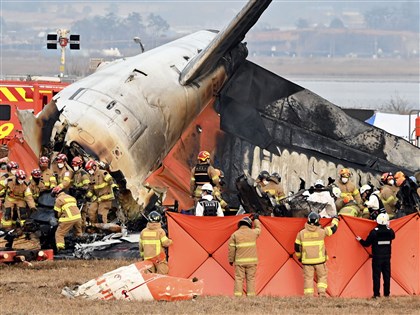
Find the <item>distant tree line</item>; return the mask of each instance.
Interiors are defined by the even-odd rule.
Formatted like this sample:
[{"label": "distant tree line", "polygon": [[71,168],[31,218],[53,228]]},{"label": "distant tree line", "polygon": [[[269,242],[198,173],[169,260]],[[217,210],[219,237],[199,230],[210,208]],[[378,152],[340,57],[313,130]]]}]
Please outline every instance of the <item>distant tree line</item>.
[{"label": "distant tree line", "polygon": [[137,12],[132,12],[126,17],[117,16],[114,12],[109,12],[107,15],[103,16],[98,15],[80,20],[76,21],[71,28],[72,33],[80,34],[85,46],[98,41],[107,41],[118,42],[119,40],[124,41],[131,41],[133,37],[140,37],[147,40],[161,36],[167,31],[169,30],[169,24],[161,16],[151,13],[144,18],[144,17]]},{"label": "distant tree line", "polygon": [[[384,30],[405,31],[420,32],[419,17],[419,2],[404,2],[398,7],[385,6],[383,7],[376,7],[369,10],[364,13],[364,18],[367,28],[372,29]],[[311,27],[310,23],[307,19],[299,18],[295,24],[298,29],[306,29]],[[328,27],[338,29],[346,27],[340,18],[335,17]]]}]

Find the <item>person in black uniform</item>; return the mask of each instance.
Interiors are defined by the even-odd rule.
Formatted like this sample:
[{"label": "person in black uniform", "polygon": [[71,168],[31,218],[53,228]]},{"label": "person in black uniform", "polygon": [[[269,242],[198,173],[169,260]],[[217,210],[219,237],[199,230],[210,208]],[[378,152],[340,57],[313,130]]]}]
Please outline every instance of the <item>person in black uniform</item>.
[{"label": "person in black uniform", "polygon": [[377,216],[376,220],[378,224],[373,230],[371,230],[366,240],[363,240],[360,236],[356,236],[356,238],[360,243],[364,247],[372,246],[372,269],[374,298],[380,297],[380,282],[381,272],[383,276],[384,296],[389,296],[390,294],[391,258],[391,249],[392,241],[395,237],[395,233],[392,228],[389,227],[389,218],[387,213],[382,213]]}]

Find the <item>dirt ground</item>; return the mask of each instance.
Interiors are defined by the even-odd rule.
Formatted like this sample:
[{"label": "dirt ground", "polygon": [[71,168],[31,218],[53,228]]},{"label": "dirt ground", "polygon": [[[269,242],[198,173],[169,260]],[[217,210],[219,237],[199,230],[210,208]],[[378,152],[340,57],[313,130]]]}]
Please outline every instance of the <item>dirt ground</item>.
[{"label": "dirt ground", "polygon": [[32,314],[87,314],[91,315],[122,314],[367,314],[371,313],[392,314],[420,314],[420,297],[399,297],[381,298],[376,300],[366,299],[324,298],[326,299],[295,297],[268,297],[238,298],[223,296],[199,297],[194,301],[171,302],[138,302],[116,301],[90,301],[82,299],[69,299],[61,295],[62,287],[82,284],[93,278],[119,267],[132,263],[134,261],[106,260],[99,260],[85,261],[75,260],[73,261],[59,261],[35,262],[32,267],[20,265],[0,265],[0,311],[1,315]]}]

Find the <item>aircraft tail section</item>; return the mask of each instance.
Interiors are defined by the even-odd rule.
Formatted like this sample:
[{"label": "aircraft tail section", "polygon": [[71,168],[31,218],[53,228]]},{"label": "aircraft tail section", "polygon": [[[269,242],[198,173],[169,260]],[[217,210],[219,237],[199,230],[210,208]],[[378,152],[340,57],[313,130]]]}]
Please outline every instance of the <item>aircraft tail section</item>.
[{"label": "aircraft tail section", "polygon": [[273,0],[250,0],[246,5],[229,24],[226,28],[219,32],[217,36],[212,40],[208,46],[189,62],[180,75],[180,82],[182,85],[186,85],[201,76],[207,73],[213,69],[224,55],[239,44],[244,38],[249,29],[254,25],[262,14],[272,1]]}]

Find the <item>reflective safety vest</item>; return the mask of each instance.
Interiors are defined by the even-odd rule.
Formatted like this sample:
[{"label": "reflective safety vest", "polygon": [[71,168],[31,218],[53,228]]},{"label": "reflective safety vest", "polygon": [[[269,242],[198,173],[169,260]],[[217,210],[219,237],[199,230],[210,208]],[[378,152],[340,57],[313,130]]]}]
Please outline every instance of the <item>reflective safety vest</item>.
[{"label": "reflective safety vest", "polygon": [[211,200],[211,201],[204,199],[202,199],[199,201],[203,208],[203,216],[217,216],[217,211],[219,204],[219,202],[215,200]]},{"label": "reflective safety vest", "polygon": [[81,216],[79,208],[77,206],[76,199],[73,197],[63,192],[62,192],[60,193],[59,193],[56,199],[54,207],[54,210],[58,212],[58,221],[61,222],[66,222],[73,221],[81,219]]},{"label": "reflective safety vest", "polygon": [[326,253],[325,244],[324,240],[326,236],[330,236],[336,232],[338,224],[338,219],[332,219],[332,225],[325,228],[318,226],[305,223],[305,228],[298,233],[296,238],[295,243],[296,256],[301,260],[302,264],[306,264],[310,265],[317,264],[321,264],[325,262],[328,258]]},{"label": "reflective safety vest", "polygon": [[195,180],[195,184],[198,186],[201,186],[206,183],[212,183],[212,181],[209,175],[208,174],[208,169],[210,166],[210,164],[197,164],[195,168],[194,176]]},{"label": "reflective safety vest", "polygon": [[141,258],[142,256],[144,260],[149,260],[159,256],[163,258],[161,260],[167,259],[163,247],[167,247],[172,244],[172,240],[167,237],[165,231],[161,228],[161,223],[155,222],[151,223],[149,222],[146,228],[141,231],[139,245]]},{"label": "reflective safety vest", "polygon": [[228,256],[229,262],[233,262],[237,265],[250,265],[258,263],[257,248],[256,240],[259,236],[261,231],[260,222],[259,220],[254,220],[255,228],[253,229],[243,225],[236,231],[232,234],[229,241]]},{"label": "reflective safety vest", "polygon": [[343,207],[339,212],[340,215],[346,215],[350,216],[357,217],[359,216],[360,210],[356,203],[352,203],[354,204],[348,204]]}]

